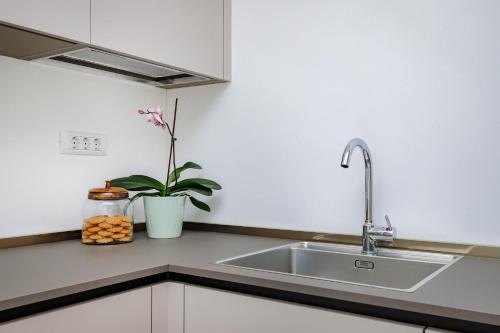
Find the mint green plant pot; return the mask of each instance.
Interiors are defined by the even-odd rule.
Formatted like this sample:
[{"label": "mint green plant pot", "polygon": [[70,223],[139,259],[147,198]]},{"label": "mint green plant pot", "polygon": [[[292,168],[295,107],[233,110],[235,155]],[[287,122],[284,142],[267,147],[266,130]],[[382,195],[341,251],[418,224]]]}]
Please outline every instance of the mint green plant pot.
[{"label": "mint green plant pot", "polygon": [[181,236],[182,230],[185,204],[186,200],[186,196],[180,196],[178,197],[143,197],[145,210],[147,233],[149,238],[176,238]]}]

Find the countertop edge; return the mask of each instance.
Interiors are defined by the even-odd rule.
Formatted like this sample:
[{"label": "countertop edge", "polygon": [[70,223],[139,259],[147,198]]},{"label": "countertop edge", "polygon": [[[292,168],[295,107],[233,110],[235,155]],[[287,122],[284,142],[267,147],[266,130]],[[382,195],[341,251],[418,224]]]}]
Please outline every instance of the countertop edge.
[{"label": "countertop edge", "polygon": [[483,313],[455,308],[450,308],[428,304],[409,301],[399,300],[359,293],[347,292],[329,288],[321,288],[309,286],[298,283],[291,283],[247,276],[236,274],[206,270],[175,265],[169,265],[169,273],[177,273],[218,280],[243,284],[247,285],[297,293],[312,296],[324,297],[332,299],[368,305],[383,307],[398,310],[448,318],[498,326],[500,323],[500,317],[492,314]]},{"label": "countertop edge", "polygon": [[0,311],[6,311],[40,302],[47,301],[62,297],[103,287],[107,287],[121,283],[154,275],[165,273],[165,281],[169,281],[168,274],[175,273],[216,280],[224,282],[231,282],[251,286],[267,288],[280,291],[285,291],[300,294],[356,303],[364,305],[371,305],[396,310],[467,321],[490,325],[499,325],[500,318],[494,315],[454,308],[450,308],[427,304],[393,299],[359,293],[347,292],[329,288],[322,288],[304,285],[300,283],[292,283],[248,276],[238,274],[188,267],[180,265],[163,265],[142,270],[92,281],[19,297],[12,299],[0,301]]},{"label": "countertop edge", "polygon": [[168,273],[168,265],[143,270],[110,277],[73,285],[63,287],[38,293],[22,296],[7,300],[0,301],[0,311],[11,310],[11,309],[49,300],[95,289],[103,287],[107,287],[116,284],[163,273]]}]

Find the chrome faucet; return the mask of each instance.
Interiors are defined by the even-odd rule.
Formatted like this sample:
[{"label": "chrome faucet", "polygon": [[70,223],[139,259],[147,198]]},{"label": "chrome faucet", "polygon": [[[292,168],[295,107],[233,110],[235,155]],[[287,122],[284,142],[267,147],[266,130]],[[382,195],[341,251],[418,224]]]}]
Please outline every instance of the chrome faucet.
[{"label": "chrome faucet", "polygon": [[387,215],[385,217],[387,226],[383,227],[375,226],[373,222],[372,213],[372,164],[370,151],[366,142],[359,138],[355,138],[350,140],[343,153],[341,163],[341,167],[348,168],[349,166],[352,153],[356,147],[360,148],[362,152],[365,164],[365,221],[363,225],[362,246],[362,254],[373,255],[377,254],[376,241],[393,241],[396,236],[396,230],[392,227],[389,219]]}]

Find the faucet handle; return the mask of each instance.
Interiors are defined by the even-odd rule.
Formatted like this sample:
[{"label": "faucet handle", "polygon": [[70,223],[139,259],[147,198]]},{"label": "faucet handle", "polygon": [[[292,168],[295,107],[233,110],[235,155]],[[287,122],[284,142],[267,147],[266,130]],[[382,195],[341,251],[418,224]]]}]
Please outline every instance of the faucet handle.
[{"label": "faucet handle", "polygon": [[389,229],[390,230],[392,230],[393,229],[389,218],[387,214],[386,213],[385,218],[386,222]]},{"label": "faucet handle", "polygon": [[392,225],[388,216],[389,215],[385,215],[385,219],[387,224],[388,225],[383,227],[381,226],[372,226],[372,227],[368,229],[368,234],[372,241],[393,241],[396,237],[396,228],[392,227]]}]

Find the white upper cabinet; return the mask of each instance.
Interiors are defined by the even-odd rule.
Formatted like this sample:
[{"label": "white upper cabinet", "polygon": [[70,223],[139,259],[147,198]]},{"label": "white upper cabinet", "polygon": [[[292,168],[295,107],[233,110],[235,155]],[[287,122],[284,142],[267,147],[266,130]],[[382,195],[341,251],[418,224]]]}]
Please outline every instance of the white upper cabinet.
[{"label": "white upper cabinet", "polygon": [[90,43],[90,0],[0,0],[0,21],[34,30],[48,34],[61,37],[75,41],[85,43]]},{"label": "white upper cabinet", "polygon": [[224,33],[225,19],[224,15],[225,1],[229,6],[229,0],[149,0],[133,1],[111,0],[91,0],[91,45],[135,56],[212,77],[224,79]]}]

